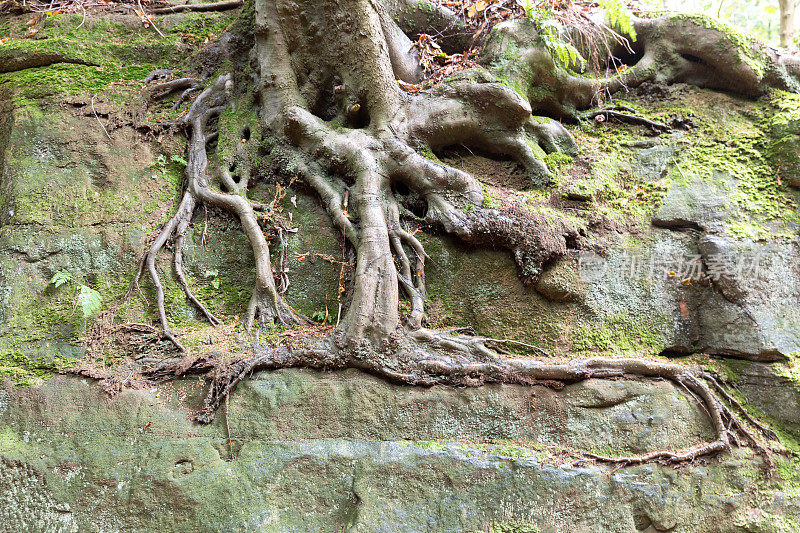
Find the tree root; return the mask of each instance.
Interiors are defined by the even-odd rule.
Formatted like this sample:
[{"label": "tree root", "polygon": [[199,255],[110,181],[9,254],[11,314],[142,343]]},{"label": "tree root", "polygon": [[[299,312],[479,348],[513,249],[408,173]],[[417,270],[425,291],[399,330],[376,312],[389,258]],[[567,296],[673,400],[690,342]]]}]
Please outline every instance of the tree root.
[{"label": "tree root", "polygon": [[655,121],[639,116],[626,113],[611,109],[605,108],[582,115],[581,119],[592,119],[606,121],[609,119],[613,119],[617,121],[634,125],[638,125],[647,127],[656,132],[667,132],[671,130],[670,126],[661,122]]},{"label": "tree root", "polygon": [[61,63],[99,67],[100,65],[96,63],[54,52],[22,52],[18,50],[13,50],[7,54],[0,54],[0,74],[15,72],[31,68],[39,68]]},{"label": "tree root", "polygon": [[[225,209],[238,217],[253,249],[256,265],[256,282],[245,319],[246,329],[251,330],[257,317],[263,323],[274,322],[286,325],[305,323],[305,319],[293,311],[280,296],[273,279],[267,242],[250,203],[244,193],[247,187],[247,177],[234,178],[228,169],[222,168],[220,179],[229,192],[216,191],[211,187],[206,171],[208,164],[206,146],[214,134],[206,132],[207,123],[224,109],[232,86],[231,75],[223,75],[218,78],[214,84],[199,95],[180,122],[190,130],[190,138],[187,171],[188,184],[176,213],[164,226],[145,254],[129,290],[128,295],[137,287],[145,266],[156,290],[156,304],[164,336],[168,339],[182,352],[187,351],[170,329],[164,305],[164,290],[155,263],[160,251],[170,240],[174,240],[173,264],[176,276],[188,300],[196,306],[213,326],[221,322],[199,300],[192,292],[184,273],[182,252],[185,233],[190,223],[196,206],[201,203]],[[160,99],[178,90],[197,90],[198,80],[186,78],[166,82],[150,88],[150,98]]]},{"label": "tree root", "polygon": [[201,4],[185,4],[151,9],[149,13],[159,15],[183,12],[187,11],[198,12],[225,11],[241,7],[245,3],[241,0],[226,0],[224,1]]},{"label": "tree root", "polygon": [[[338,346],[334,335],[323,339],[309,338],[271,348],[253,357],[223,366],[205,358],[165,363],[142,371],[145,377],[155,382],[173,379],[181,375],[212,372],[212,381],[202,409],[194,418],[200,423],[211,423],[218,409],[239,383],[257,371],[296,368],[331,370],[357,369],[397,384],[416,386],[439,386],[475,387],[490,383],[525,384],[573,384],[593,378],[660,379],[669,380],[695,398],[707,414],[714,434],[713,440],[682,450],[661,450],[640,455],[612,457],[589,453],[580,454],[585,459],[624,466],[654,462],[681,464],[729,450],[732,444],[740,443],[740,437],[762,457],[770,470],[774,465],[767,446],[755,437],[723,401],[738,409],[742,408],[708,373],[678,364],[653,360],[597,358],[576,359],[563,363],[553,363],[536,359],[504,358],[486,345],[497,340],[479,337],[451,335],[422,328],[414,331],[399,332],[395,345],[379,357],[372,351]],[[747,414],[746,421],[761,429],[763,425]],[[777,436],[767,429],[763,436],[777,441]],[[720,392],[721,397],[714,393],[709,383]]]},{"label": "tree root", "polygon": [[[542,154],[576,149],[573,138],[557,121],[532,117],[533,108],[560,116],[588,106],[597,94],[597,80],[582,79],[556,67],[548,51],[530,50],[522,56],[533,84],[556,88],[552,94],[545,90],[529,91],[529,95],[551,94],[552,102],[529,101],[495,79],[455,80],[414,97],[403,93],[395,82],[416,74],[401,48],[410,41],[383,6],[371,0],[256,0],[255,62],[260,70],[258,88],[264,126],[291,163],[286,170],[316,193],[356,257],[352,298],[340,325],[326,338],[309,337],[260,352],[256,336],[256,356],[223,367],[206,358],[189,357],[142,371],[145,376],[156,381],[190,373],[214,371],[213,383],[198,421],[208,422],[236,385],[254,371],[294,367],[321,369],[359,369],[393,382],[411,385],[478,386],[485,383],[575,383],[592,378],[667,379],[696,398],[708,414],[715,437],[708,443],[683,451],[662,451],[627,457],[587,456],[596,461],[636,465],[648,461],[681,463],[728,449],[733,443],[746,442],[770,461],[767,450],[711,389],[721,390],[703,372],[675,364],[645,359],[577,359],[563,363],[501,357],[495,349],[515,341],[438,333],[425,328],[425,249],[404,221],[418,220],[471,244],[500,247],[514,254],[523,282],[533,283],[547,264],[579,244],[577,231],[565,222],[554,222],[508,206],[501,210],[482,208],[483,188],[475,176],[441,163],[428,152],[458,144],[514,161],[526,171],[531,186],[546,184],[550,178]],[[237,216],[254,252],[257,280],[245,319],[249,330],[256,318],[288,325],[305,323],[280,296],[287,285],[279,264],[280,289],[274,281],[266,239],[246,193],[247,176],[233,176],[233,161],[224,161],[218,177],[226,193],[210,184],[206,145],[216,134],[207,130],[208,122],[226,107],[233,77],[224,74],[198,96],[180,122],[189,132],[187,187],[177,212],[155,239],[142,263],[153,280],[162,328],[170,336],[155,259],[170,238],[175,242],[175,270],[187,296],[213,324],[215,318],[192,296],[182,270],[181,245],[196,205],[216,206]],[[667,50],[663,38],[686,46],[706,28],[696,23],[637,21],[645,48],[642,60],[625,75],[602,81],[602,90],[610,91],[647,80],[686,81],[704,86],[729,88],[735,51],[704,47],[700,56],[684,56],[670,72],[657,70],[675,57],[660,57],[656,44]],[[152,98],[198,89],[197,80],[185,78],[151,87]],[[746,64],[745,94],[771,82]],[[665,125],[609,109],[601,113],[659,129]],[[401,291],[412,304],[404,325],[398,308]],[[528,34],[517,49],[527,49],[539,39]],[[435,16],[450,24],[447,11],[436,7]],[[519,38],[497,30],[498,39]],[[711,76],[716,70],[727,74],[719,80]],[[768,435],[748,414],[745,419]],[[720,392],[735,409],[742,407]],[[791,65],[781,62],[784,74]],[[321,38],[335,33],[340,39]]]},{"label": "tree root", "polygon": [[[574,75],[562,67],[542,45],[533,24],[521,21],[497,27],[486,43],[480,63],[488,65],[501,60],[514,50],[526,68],[517,67],[508,75],[523,87],[530,87],[529,96],[533,111],[568,120],[577,119],[579,110],[588,108],[618,91],[636,87],[645,82],[665,84],[680,83],[727,91],[753,98],[772,88],[796,92],[800,90],[800,59],[744,37],[739,40],[732,36],[737,32],[703,16],[666,16],[657,18],[633,18],[632,22],[637,36],[635,41],[620,40],[618,36],[608,34],[606,39],[614,42],[593,44],[611,51],[605,75],[598,70],[595,77]],[[583,51],[591,56],[595,51]]]}]

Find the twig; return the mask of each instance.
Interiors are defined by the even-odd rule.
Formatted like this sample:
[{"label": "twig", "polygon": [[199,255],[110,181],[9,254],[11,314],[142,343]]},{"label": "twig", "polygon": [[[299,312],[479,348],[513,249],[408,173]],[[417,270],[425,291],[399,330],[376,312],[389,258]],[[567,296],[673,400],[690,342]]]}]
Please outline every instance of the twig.
[{"label": "twig", "polygon": [[537,346],[523,342],[510,339],[503,339],[485,338],[484,341],[487,342],[492,342],[500,344],[511,344],[520,346],[535,350],[546,356],[550,357],[550,354],[546,351],[542,349]]},{"label": "twig", "polygon": [[98,124],[100,124],[108,139],[111,140],[111,138],[108,132],[105,127],[100,120],[98,115],[95,110],[94,103],[93,104],[95,96],[94,94],[91,99],[91,107]]},{"label": "twig", "polygon": [[82,2],[79,4],[83,12],[83,17],[82,21],[76,29],[80,29],[83,25],[85,23],[86,17],[86,12],[85,7],[84,7]]},{"label": "twig", "polygon": [[143,16],[146,20],[156,31],[163,39],[165,36],[157,27],[154,23],[152,19],[152,18],[147,15],[146,14],[143,7],[142,8],[141,0],[137,0],[138,2],[139,9]]}]

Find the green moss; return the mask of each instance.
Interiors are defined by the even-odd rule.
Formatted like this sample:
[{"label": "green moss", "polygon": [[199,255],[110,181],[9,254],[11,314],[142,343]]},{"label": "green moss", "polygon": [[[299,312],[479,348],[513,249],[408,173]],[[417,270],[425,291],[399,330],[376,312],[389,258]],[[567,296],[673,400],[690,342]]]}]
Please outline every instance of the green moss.
[{"label": "green moss", "polygon": [[496,197],[491,189],[482,184],[483,199],[482,204],[482,208],[493,209],[498,208],[503,204],[500,198]]},{"label": "green moss", "polygon": [[[15,349],[0,349],[0,380],[9,379],[16,386],[23,387],[34,386],[51,377],[56,373],[75,364],[77,359],[58,354],[50,360],[41,357],[34,359]],[[0,448],[2,448],[2,442],[0,442]]]},{"label": "green moss", "polygon": [[247,92],[236,100],[235,105],[229,107],[219,116],[218,161],[231,161],[235,153],[238,166],[237,171],[245,173],[259,173],[263,175],[268,169],[264,168],[259,153],[259,148],[262,142],[260,125],[255,97],[251,92]]},{"label": "green moss", "polygon": [[7,453],[15,450],[23,444],[13,429],[8,426],[2,426],[0,429],[0,453]]},{"label": "green moss", "polygon": [[115,85],[114,94],[109,97],[121,104],[126,104],[140,87],[141,80],[151,71],[160,68],[173,68],[192,52],[199,49],[207,40],[220,34],[234,19],[231,13],[182,15],[180,23],[168,24],[159,18],[155,20],[166,36],[159,39],[150,28],[131,28],[106,20],[93,21],[80,27],[81,16],[58,15],[47,18],[37,39],[11,39],[0,48],[0,62],[5,57],[39,53],[65,53],[69,57],[100,65],[55,64],[47,67],[35,68],[0,75],[0,85],[13,89],[15,105],[20,106],[40,99],[62,95],[90,95],[100,93]]},{"label": "green moss", "polygon": [[660,317],[624,314],[619,314],[603,318],[598,318],[596,322],[582,325],[571,333],[573,351],[580,352],[603,352],[611,355],[634,351],[643,351],[653,354],[659,353],[664,347],[666,341],[663,332],[668,330],[669,320],[666,316]]},{"label": "green moss", "polygon": [[[136,146],[131,158],[116,158],[115,151],[125,146],[124,132],[116,134],[113,141],[87,142],[105,136],[94,123],[61,112],[29,107],[14,111],[15,123],[6,157],[6,207],[14,212],[12,223],[41,225],[53,228],[87,226],[103,221],[131,221],[147,233],[164,220],[154,220],[152,216],[166,205],[175,205],[184,167],[165,155],[164,162],[156,161],[148,168],[146,161],[153,156],[145,145]],[[29,143],[30,138],[38,139],[36,143]]]},{"label": "green moss", "polygon": [[515,43],[507,42],[503,51],[503,54],[489,65],[488,70],[502,83],[512,88],[524,98],[528,100],[537,102],[552,96],[552,92],[547,94],[549,87],[543,84],[538,84],[533,88],[529,82],[533,76],[531,68],[522,58],[521,52]]},{"label": "green moss", "polygon": [[[773,91],[760,101],[755,102],[712,91],[694,88],[682,88],[679,98],[666,98],[640,105],[631,97],[622,102],[636,109],[639,114],[655,120],[666,121],[676,116],[692,119],[695,127],[685,133],[673,135],[676,151],[663,182],[651,191],[643,191],[647,203],[659,200],[672,183],[687,186],[698,179],[715,185],[727,195],[732,208],[726,224],[728,233],[733,237],[761,240],[794,237],[794,224],[800,221],[800,195],[787,184],[792,175],[800,176],[800,160],[795,155],[800,146],[800,138],[797,134],[800,123],[800,98],[780,91]],[[607,152],[621,154],[623,162],[630,158],[613,145],[619,142],[633,144],[637,139],[626,139],[624,134],[605,131],[602,138],[598,138],[598,124],[584,126],[582,131],[598,141],[598,162],[593,163],[593,175],[609,166],[602,161],[613,156],[603,154]],[[613,130],[623,130],[622,126],[615,126]]]},{"label": "green moss", "polygon": [[714,366],[715,370],[720,370],[725,376],[728,381],[735,383],[739,381],[742,377],[743,373],[752,363],[752,361],[728,359],[724,359]]},{"label": "green moss", "polygon": [[546,155],[542,158],[546,165],[549,171],[553,176],[554,181],[558,182],[565,171],[573,162],[574,158],[570,155],[560,152],[553,152]]},{"label": "green moss", "polygon": [[589,171],[562,173],[556,183],[564,196],[582,196],[591,200],[593,211],[620,222],[635,222],[643,226],[649,225],[650,218],[666,194],[669,185],[667,180],[647,181],[635,172],[631,163],[635,158],[636,153],[633,147],[640,138],[638,128],[625,125],[606,125],[592,121],[574,133],[581,150],[581,158],[588,161]]},{"label": "green moss", "polygon": [[[730,179],[734,179],[729,198],[737,208],[728,222],[728,231],[732,236],[762,240],[774,237],[792,237],[791,223],[798,221],[798,195],[780,180],[780,176],[767,157],[769,140],[763,118],[755,121],[735,111],[731,113],[720,113],[717,120],[704,121],[696,141],[683,152],[680,162],[680,179],[687,175],[718,183],[723,187],[730,187]],[[677,178],[673,171],[672,177]]]},{"label": "green moss", "polygon": [[420,155],[438,164],[443,165],[444,164],[427,144],[421,144],[417,149]]}]

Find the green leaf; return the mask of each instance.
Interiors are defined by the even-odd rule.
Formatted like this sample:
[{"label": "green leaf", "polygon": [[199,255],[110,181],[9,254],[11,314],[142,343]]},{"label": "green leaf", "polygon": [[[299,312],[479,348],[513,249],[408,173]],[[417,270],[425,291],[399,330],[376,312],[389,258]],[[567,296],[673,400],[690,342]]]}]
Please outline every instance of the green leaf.
[{"label": "green leaf", "polygon": [[633,21],[632,14],[629,10],[625,0],[598,0],[599,6],[606,11],[607,17],[611,25],[620,29],[622,33],[629,35],[632,41],[636,41],[636,33],[633,27]]},{"label": "green leaf", "polygon": [[81,307],[84,318],[88,318],[94,316],[100,311],[102,300],[101,294],[97,291],[85,285],[80,285],[80,291],[77,300]]},{"label": "green leaf", "polygon": [[177,155],[172,155],[170,159],[175,163],[177,163],[184,166],[184,167],[188,166],[188,162],[182,157]]},{"label": "green leaf", "polygon": [[73,279],[70,273],[64,270],[60,270],[54,274],[50,281],[54,286],[56,288],[58,288],[66,283],[70,282]]},{"label": "green leaf", "polygon": [[211,269],[213,270],[208,270],[204,272],[203,277],[207,279],[214,278],[215,278],[219,275],[219,271],[216,269]]}]

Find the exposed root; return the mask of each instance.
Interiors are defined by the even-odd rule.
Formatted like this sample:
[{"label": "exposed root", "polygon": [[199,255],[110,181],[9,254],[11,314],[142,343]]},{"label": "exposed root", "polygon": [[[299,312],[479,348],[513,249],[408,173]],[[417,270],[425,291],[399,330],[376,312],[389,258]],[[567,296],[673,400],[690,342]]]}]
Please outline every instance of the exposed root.
[{"label": "exposed root", "polygon": [[183,12],[187,11],[198,12],[225,11],[241,7],[245,3],[241,0],[226,0],[224,1],[201,4],[185,4],[151,9],[149,13],[159,15]]},{"label": "exposed root", "polygon": [[[450,335],[422,328],[401,333],[390,351],[385,350],[379,359],[373,351],[338,346],[332,336],[322,339],[304,339],[291,345],[283,344],[250,358],[221,367],[204,358],[159,365],[143,372],[144,376],[155,381],[171,379],[179,375],[212,372],[212,382],[202,410],[196,417],[199,422],[208,423],[213,420],[216,411],[240,382],[260,370],[273,370],[292,367],[328,370],[358,369],[398,384],[421,386],[439,385],[476,387],[488,383],[533,384],[572,384],[594,378],[663,379],[671,381],[697,399],[708,416],[715,439],[684,450],[660,450],[640,455],[612,457],[583,452],[582,457],[598,462],[622,465],[633,465],[655,462],[678,464],[726,451],[743,436],[745,442],[763,456],[768,469],[774,466],[767,447],[748,430],[721,400],[734,404],[727,393],[722,393],[722,399],[715,395],[708,383],[716,388],[715,381],[707,373],[674,363],[642,359],[620,359],[598,358],[576,359],[563,363],[555,363],[534,359],[504,358],[487,345],[498,340],[471,336]],[[759,427],[763,427],[748,415],[747,421]],[[764,433],[767,438],[777,439],[773,433]]]},{"label": "exposed root", "polygon": [[10,73],[32,68],[39,68],[61,63],[82,65],[99,67],[100,65],[96,63],[54,52],[22,52],[18,50],[14,50],[10,53],[6,54],[0,53],[0,74],[5,73]]},{"label": "exposed root", "polygon": [[[414,2],[388,2],[389,8],[370,0],[256,0],[255,57],[259,70],[258,91],[265,128],[291,162],[287,170],[316,193],[356,257],[352,298],[340,325],[324,339],[309,337],[262,352],[251,358],[222,367],[205,358],[188,357],[143,371],[152,380],[170,379],[181,374],[214,371],[214,380],[199,420],[207,423],[238,383],[256,370],[295,367],[322,369],[359,369],[393,382],[411,385],[478,386],[485,383],[575,383],[592,378],[624,378],[667,379],[696,398],[708,414],[715,438],[692,449],[623,457],[586,456],[598,461],[629,464],[657,461],[681,463],[725,450],[743,440],[768,458],[767,450],[712,390],[718,386],[702,372],[672,363],[643,359],[577,359],[563,363],[502,357],[497,351],[511,345],[543,353],[538,347],[514,341],[438,333],[425,328],[425,249],[407,222],[425,223],[471,244],[508,249],[515,257],[523,282],[534,283],[545,265],[579,244],[576,230],[566,223],[537,218],[519,208],[482,209],[482,184],[472,175],[441,163],[429,152],[458,144],[513,161],[526,171],[530,187],[548,183],[549,175],[542,153],[575,151],[574,139],[556,120],[533,118],[533,109],[574,118],[597,97],[598,81],[571,75],[555,64],[550,53],[530,45],[540,41],[527,23],[511,24],[499,34],[494,53],[505,54],[511,43],[523,51],[525,83],[554,89],[528,92],[545,99],[529,101],[487,74],[482,79],[456,79],[413,97],[400,90],[396,80],[409,81],[421,73],[410,51],[408,34],[421,10],[410,9],[408,18],[391,16]],[[196,205],[215,206],[237,216],[254,252],[257,282],[244,319],[249,330],[257,320],[291,325],[305,323],[281,297],[289,282],[284,276],[284,232],[289,229],[273,223],[281,247],[277,287],[273,276],[267,242],[254,211],[265,209],[246,198],[247,176],[236,176],[230,161],[218,173],[223,190],[211,185],[205,144],[216,137],[207,124],[226,107],[233,77],[226,74],[199,95],[179,123],[189,130],[188,186],[178,211],[151,245],[139,272],[148,271],[156,288],[156,301],[164,333],[180,347],[168,327],[155,258],[170,239],[175,243],[175,269],[184,292],[212,323],[216,320],[191,293],[183,273],[181,244]],[[718,32],[696,22],[636,21],[644,48],[638,65],[599,84],[607,93],[646,80],[688,81],[697,85],[729,89],[733,85],[732,64],[743,70],[743,94],[755,94],[766,84],[778,85],[777,70],[792,81],[791,62],[774,58],[768,79],[750,64],[733,61],[741,50],[720,50],[704,42],[697,52],[683,52],[702,32]],[[182,78],[151,87],[151,98],[158,99],[183,90],[177,105],[199,86],[196,79]],[[457,20],[446,8],[431,4],[443,38],[458,40]],[[662,131],[667,126],[611,109],[597,115],[635,122]],[[398,304],[401,292],[410,300],[411,310],[403,328]],[[719,392],[736,409],[742,410],[725,392]],[[746,415],[746,420],[771,436]]]},{"label": "exposed root", "polygon": [[610,119],[620,122],[636,125],[644,126],[656,132],[667,132],[671,130],[670,126],[661,122],[651,120],[640,116],[622,112],[617,110],[604,108],[605,109],[596,110],[583,115],[581,119],[590,119],[606,121]]},{"label": "exposed root", "polygon": [[157,100],[162,99],[171,94],[180,90],[184,91],[179,102],[183,100],[185,95],[192,91],[202,89],[202,84],[200,80],[193,78],[178,78],[180,79],[171,80],[148,88],[148,95],[151,100]]},{"label": "exposed root", "polygon": [[530,87],[529,96],[532,110],[572,121],[578,117],[578,111],[587,108],[619,91],[638,86],[645,82],[662,83],[687,83],[701,87],[723,90],[749,97],[758,96],[769,88],[800,91],[800,59],[767,46],[760,42],[732,37],[736,32],[701,16],[668,16],[649,19],[634,17],[632,22],[637,35],[634,43],[607,32],[605,46],[610,52],[607,62],[611,76],[596,71],[596,77],[574,75],[559,65],[542,44],[533,25],[522,21],[497,28],[487,41],[481,63],[488,65],[499,61],[512,50],[517,50],[521,61],[509,75],[524,87]]},{"label": "exposed root", "polygon": [[736,398],[726,391],[715,377],[708,373],[704,373],[702,377],[712,385],[723,398],[741,414],[745,419],[749,423],[755,427],[768,439],[778,441],[779,437],[773,430],[763,425],[751,415],[747,411]]},{"label": "exposed root", "polygon": [[[190,138],[187,171],[188,185],[176,214],[168,221],[150,246],[132,283],[129,293],[137,286],[145,266],[156,290],[156,303],[160,321],[164,334],[183,353],[185,348],[170,329],[164,305],[164,290],[156,266],[158,254],[170,240],[174,241],[174,265],[176,276],[187,297],[203,314],[212,325],[217,325],[221,322],[206,308],[192,292],[183,270],[182,250],[185,232],[188,228],[196,206],[201,203],[222,208],[237,216],[254,252],[256,267],[256,282],[245,319],[246,328],[250,330],[258,317],[262,324],[272,322],[288,325],[305,322],[304,318],[296,314],[284,301],[277,290],[273,279],[267,242],[250,202],[243,193],[247,187],[247,178],[235,179],[228,169],[222,168],[220,179],[229,192],[225,193],[212,188],[206,172],[208,163],[206,145],[215,134],[206,132],[208,121],[224,109],[232,86],[231,75],[223,75],[218,78],[214,84],[199,95],[181,121],[190,131]],[[180,89],[196,90],[198,81],[189,77],[163,83],[151,88],[151,98],[160,99]]]}]

